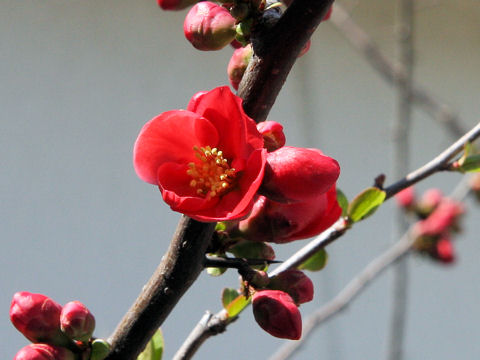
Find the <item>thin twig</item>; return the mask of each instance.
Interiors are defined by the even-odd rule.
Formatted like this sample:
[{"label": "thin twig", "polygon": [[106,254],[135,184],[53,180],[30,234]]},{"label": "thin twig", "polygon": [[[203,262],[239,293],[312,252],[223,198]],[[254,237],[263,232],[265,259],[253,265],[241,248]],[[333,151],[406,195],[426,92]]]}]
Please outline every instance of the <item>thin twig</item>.
[{"label": "thin twig", "polygon": [[[285,343],[269,360],[287,360],[306,343],[308,339],[319,326],[334,316],[339,314],[343,310],[363,291],[370,282],[376,278],[394,262],[402,259],[409,251],[415,240],[415,236],[413,236],[413,224],[406,233],[400,239],[381,255],[373,260],[342,289],[333,299],[310,315],[304,322],[301,339],[295,342],[291,341]],[[470,191],[469,180],[470,176],[464,175],[450,195],[451,198],[461,201],[467,196]]]},{"label": "thin twig", "polygon": [[[364,55],[369,64],[389,83],[393,85],[397,84],[399,80],[402,81],[407,77],[407,72],[405,68],[398,64],[394,64],[386,57],[382,53],[377,45],[365,31],[355,23],[346,10],[339,4],[335,2],[330,21],[350,42],[352,46]],[[437,121],[443,124],[456,139],[466,132],[456,114],[446,105],[433,96],[429,91],[417,84],[412,83],[412,101],[423,109]]]},{"label": "thin twig", "polygon": [[[412,89],[414,69],[414,48],[413,44],[414,28],[414,0],[397,0],[397,43],[399,62],[404,70],[404,77],[396,79],[397,83],[397,115],[394,120],[393,133],[393,174],[396,179],[407,171],[410,157],[409,144],[409,133],[412,115]],[[387,358],[391,360],[401,360],[408,301],[408,258],[404,257],[393,266],[392,287],[392,301],[389,340],[387,352]],[[408,229],[407,220],[402,210],[397,207],[394,212],[395,222],[393,232],[394,242]]]},{"label": "thin twig", "polygon": [[[443,170],[447,167],[449,162],[462,148],[464,143],[468,141],[473,141],[480,136],[480,122],[475,127],[459,139],[443,152],[431,161],[420,168],[412,172],[399,181],[384,189],[387,194],[387,199],[394,195],[405,188],[439,171]],[[269,276],[277,275],[281,272],[298,266],[318,251],[342,236],[350,229],[348,223],[341,219],[302,248],[270,273]],[[201,337],[203,342],[212,335],[210,331],[210,324],[201,327],[202,331],[196,331],[194,336],[189,336],[182,346],[182,353],[191,355],[184,357],[176,357],[175,360],[190,360],[197,348],[193,352],[188,350],[190,347],[195,346],[196,337]],[[225,315],[225,311],[222,310],[215,315],[217,319],[222,319]],[[226,327],[231,322],[231,318],[225,317],[223,323]],[[222,320],[212,322],[212,326],[219,326],[218,321],[222,322]]]},{"label": "thin twig", "polygon": [[407,253],[414,242],[414,237],[408,232],[397,242],[381,255],[370,263],[352,280],[348,284],[339,294],[325,305],[309,316],[304,323],[302,333],[302,337],[299,341],[285,343],[269,360],[284,360],[288,358],[305,343],[316,327],[343,309],[363,290],[368,283],[386,269],[395,261]]}]

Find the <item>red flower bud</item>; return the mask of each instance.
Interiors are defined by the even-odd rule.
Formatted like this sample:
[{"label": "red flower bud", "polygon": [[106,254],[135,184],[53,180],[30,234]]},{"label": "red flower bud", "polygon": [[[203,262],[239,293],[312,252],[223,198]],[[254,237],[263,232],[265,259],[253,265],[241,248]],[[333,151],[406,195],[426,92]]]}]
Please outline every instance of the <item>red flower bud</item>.
[{"label": "red flower bud", "polygon": [[438,260],[443,263],[448,264],[453,263],[455,260],[455,256],[454,249],[452,243],[448,238],[444,237],[439,240],[436,244],[434,254],[433,252],[432,257]]},{"label": "red flower bud", "polygon": [[200,50],[218,50],[232,42],[235,37],[236,33],[235,19],[231,15],[227,9],[211,2],[204,1],[198,3],[190,9],[185,19],[184,26],[184,33],[186,37],[192,44],[196,48]]},{"label": "red flower bud", "polygon": [[185,8],[198,2],[200,0],[158,0],[158,5],[164,10],[181,10]]},{"label": "red flower bud", "polygon": [[398,205],[403,208],[410,208],[413,204],[415,200],[415,195],[413,187],[408,187],[395,195],[395,199]]},{"label": "red flower bud", "polygon": [[431,214],[424,220],[418,223],[418,231],[419,235],[434,236],[439,236],[451,227],[455,225],[458,217],[464,212],[464,208],[462,204],[456,201],[446,198],[444,198]]},{"label": "red flower bud", "polygon": [[285,292],[289,294],[295,302],[296,304],[300,304],[308,302],[312,300],[314,293],[314,289],[313,284],[309,277],[305,275],[302,271],[294,269],[292,270],[287,270],[272,278],[268,286],[271,289],[280,290]]},{"label": "red flower bud", "polygon": [[309,201],[328,191],[335,183],[340,173],[340,168],[337,161],[330,157],[326,156],[318,149],[312,149],[284,146],[277,150],[267,154],[267,161],[263,183],[259,190],[261,194],[266,196],[273,200],[281,202],[286,202]]},{"label": "red flower bud", "polygon": [[236,49],[233,53],[228,65],[227,70],[228,77],[231,84],[233,88],[237,90],[240,82],[252,56],[253,52],[251,45],[250,44],[246,46]]},{"label": "red flower bud", "polygon": [[423,214],[430,214],[439,204],[443,198],[443,194],[440,189],[433,188],[428,190],[422,195],[422,196],[418,204],[418,206]]},{"label": "red flower bud", "polygon": [[258,131],[262,134],[264,141],[264,147],[270,152],[274,151],[284,146],[286,141],[285,135],[283,131],[283,127],[281,124],[274,121],[265,121],[258,124],[257,123],[257,127]]},{"label": "red flower bud", "polygon": [[36,344],[31,344],[24,347],[15,355],[14,360],[75,360],[75,355],[68,349],[51,345],[38,343]]},{"label": "red flower bud", "polygon": [[242,236],[247,239],[253,241],[263,241],[279,243],[284,243],[307,238],[317,235],[331,226],[340,216],[342,211],[337,201],[336,190],[334,185],[329,191],[316,197],[313,197],[308,201],[289,204],[283,204],[268,199],[262,196],[258,198],[254,205],[252,212],[246,219],[239,222],[238,229],[242,232]]},{"label": "red flower bud", "polygon": [[60,314],[63,307],[45,295],[26,292],[17,292],[13,297],[10,309],[10,319],[14,326],[28,339],[33,342],[46,342],[60,345],[65,343],[65,336],[60,329]]},{"label": "red flower bud", "polygon": [[78,301],[73,301],[66,304],[63,308],[60,317],[60,325],[62,330],[70,339],[82,341],[88,341],[92,336],[95,326],[95,319],[94,317],[84,304]]},{"label": "red flower bud", "polygon": [[260,327],[270,334],[276,337],[297,340],[301,337],[302,327],[302,322],[300,312],[290,296],[285,292],[277,290],[262,290],[257,292],[253,295],[252,304],[254,317]]}]

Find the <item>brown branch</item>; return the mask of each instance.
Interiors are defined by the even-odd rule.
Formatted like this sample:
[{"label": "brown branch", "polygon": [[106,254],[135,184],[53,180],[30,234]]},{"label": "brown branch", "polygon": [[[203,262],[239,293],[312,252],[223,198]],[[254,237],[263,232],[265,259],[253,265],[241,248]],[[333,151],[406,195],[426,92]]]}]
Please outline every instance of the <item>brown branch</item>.
[{"label": "brown branch", "polygon": [[[448,167],[449,161],[462,150],[464,144],[468,141],[472,142],[480,136],[480,122],[478,124],[443,152],[428,163],[407,175],[406,177],[384,189],[387,193],[387,199],[409,186],[435,173],[443,170]],[[345,220],[341,219],[340,220],[299,250],[269,274],[269,276],[273,276],[289,269],[295,268],[317,252],[345,234],[351,228]],[[217,334],[211,329],[221,326],[227,327],[233,319],[225,316],[225,310],[221,310],[217,314],[213,316],[211,321],[198,325],[181,347],[181,354],[186,354],[183,358],[178,351],[175,360],[187,360],[191,358],[197,349],[197,338],[201,338],[202,343],[211,336]],[[398,245],[402,250],[406,244],[401,243]],[[396,243],[393,247],[398,250]]]},{"label": "brown branch", "polygon": [[238,95],[244,99],[243,105],[246,113],[258,122],[265,120],[279,93],[298,55],[325,15],[333,0],[295,0],[287,9],[283,15],[271,29],[261,25],[254,28],[252,39],[254,55],[239,86]]},{"label": "brown branch", "polygon": [[[366,287],[372,281],[380,275],[392,264],[401,259],[410,251],[416,236],[412,236],[413,226],[411,226],[399,240],[383,253],[372,261],[359,273],[331,300],[308,316],[304,324],[302,332],[303,336],[299,341],[293,342],[287,342],[268,360],[287,360],[306,343],[308,339],[315,329],[328,320],[337,315],[359,295]],[[464,200],[470,191],[469,179],[472,177],[465,174],[452,192],[449,197],[458,201]]]},{"label": "brown branch", "polygon": [[[157,269],[134,303],[125,315],[110,338],[112,349],[106,360],[128,360],[135,359],[145,346],[155,331],[163,322],[186,291],[199,275],[203,268],[203,258],[214,229],[214,224],[197,222],[183,215],[178,225],[168,250]],[[256,44],[255,49],[256,53],[244,77],[238,94],[244,101],[244,108],[247,114],[258,122],[266,118],[298,54],[323,17],[333,0],[296,0],[274,26],[271,30],[259,25],[252,35]]]}]

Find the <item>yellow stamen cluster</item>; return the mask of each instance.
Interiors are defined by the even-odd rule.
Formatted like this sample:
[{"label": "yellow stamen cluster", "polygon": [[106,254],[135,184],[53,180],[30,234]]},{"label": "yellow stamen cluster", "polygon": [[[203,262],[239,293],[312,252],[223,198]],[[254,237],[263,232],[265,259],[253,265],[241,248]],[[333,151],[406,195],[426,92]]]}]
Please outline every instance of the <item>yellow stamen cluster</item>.
[{"label": "yellow stamen cluster", "polygon": [[230,167],[227,160],[223,156],[223,152],[215,148],[211,148],[210,146],[200,147],[194,146],[195,156],[202,162],[198,163],[189,162],[187,174],[193,178],[190,182],[190,186],[196,189],[197,194],[210,198],[221,195],[230,190],[235,178],[235,169]]}]

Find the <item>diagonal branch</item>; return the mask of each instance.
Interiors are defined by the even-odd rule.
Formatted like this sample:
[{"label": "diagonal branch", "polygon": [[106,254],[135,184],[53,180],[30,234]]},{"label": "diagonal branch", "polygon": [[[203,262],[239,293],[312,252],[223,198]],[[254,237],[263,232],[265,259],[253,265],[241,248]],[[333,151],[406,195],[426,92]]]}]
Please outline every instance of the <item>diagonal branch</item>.
[{"label": "diagonal branch", "polygon": [[[384,189],[387,194],[387,199],[390,198],[400,191],[437,172],[444,170],[448,167],[449,161],[462,150],[463,146],[466,142],[471,142],[480,137],[480,121],[478,124],[443,152],[428,163],[416,170],[412,172],[399,181],[391,185]],[[288,259],[269,274],[270,278],[286,270],[296,268],[314,254],[345,234],[350,228],[347,222],[342,219],[340,220],[310,242],[294,254]],[[211,336],[218,334],[211,329],[220,328],[225,329],[235,318],[226,317],[225,310],[221,310],[207,321],[197,326],[184,343],[174,359],[177,360],[186,360],[190,359],[198,348],[196,345],[199,337],[202,343]],[[400,249],[404,249],[404,246],[409,244],[398,245]]]},{"label": "diagonal branch", "polygon": [[[135,359],[145,346],[155,331],[163,322],[183,295],[199,275],[203,268],[203,259],[215,226],[213,223],[201,223],[184,216],[180,220],[168,250],[157,269],[134,303],[125,315],[110,338],[112,348],[106,360],[128,360]],[[247,114],[258,122],[266,118],[298,54],[320,22],[333,0],[295,0],[273,28],[267,29],[260,27],[253,32],[253,37],[258,37],[256,53],[245,75],[239,90],[239,95],[244,101],[244,108]]]},{"label": "diagonal branch", "polygon": [[[414,226],[412,225],[399,240],[383,253],[372,261],[345,286],[334,298],[310,315],[304,323],[302,332],[303,336],[299,341],[293,342],[285,342],[273,356],[268,360],[287,360],[298,350],[303,346],[316,328],[326,321],[337,315],[359,295],[364,291],[369,284],[373,280],[383,273],[390,265],[403,258],[410,251],[415,239],[413,231]],[[449,197],[461,202],[468,194],[470,190],[469,180],[470,176],[464,175]]]}]

